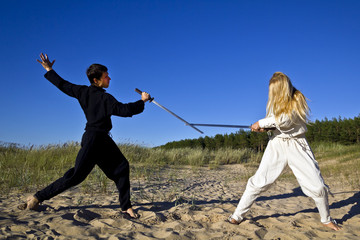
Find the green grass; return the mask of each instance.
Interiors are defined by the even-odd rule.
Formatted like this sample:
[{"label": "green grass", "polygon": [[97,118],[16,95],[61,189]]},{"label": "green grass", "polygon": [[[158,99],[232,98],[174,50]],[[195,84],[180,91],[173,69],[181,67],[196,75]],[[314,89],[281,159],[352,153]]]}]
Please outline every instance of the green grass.
[{"label": "green grass", "polygon": [[[35,147],[25,147],[12,144],[0,144],[0,187],[3,193],[9,192],[14,189],[25,192],[29,192],[34,191],[43,187],[60,177],[70,168],[73,167],[76,156],[80,148],[78,143],[71,142],[65,144],[51,145]],[[208,167],[215,170],[219,165],[232,164],[245,164],[249,170],[249,174],[252,174],[256,169],[262,157],[262,153],[257,153],[249,149],[230,149],[226,148],[212,151],[208,150],[187,148],[166,150],[158,148],[147,148],[136,145],[128,144],[122,144],[119,147],[130,163],[132,179],[146,179],[159,177],[163,167],[170,165],[176,168],[186,165],[195,168],[202,166]],[[355,188],[360,188],[359,180],[360,176],[359,172],[360,166],[360,146],[356,145],[344,146],[344,145],[328,143],[311,144],[318,162],[320,163],[321,171],[324,177],[338,177]],[[111,182],[97,166],[88,177],[81,185],[81,189],[85,192],[93,192],[98,191],[105,192],[109,191]],[[282,178],[292,178],[292,173],[288,171],[283,174]],[[172,176],[165,176],[170,179]]]},{"label": "green grass", "polygon": [[338,182],[339,181],[348,186],[350,186],[354,189],[360,189],[360,145],[344,145],[333,143],[319,143],[312,146],[320,166],[321,171],[323,176],[336,178]]},{"label": "green grass", "polygon": [[14,145],[0,146],[0,186],[2,190],[8,190],[12,188],[16,188],[23,191],[27,191],[34,187],[41,186],[45,183],[55,180],[55,176],[60,176],[64,173],[65,169],[69,169],[73,164],[75,158],[79,147],[77,143],[68,143],[61,145],[53,145],[25,148]]}]

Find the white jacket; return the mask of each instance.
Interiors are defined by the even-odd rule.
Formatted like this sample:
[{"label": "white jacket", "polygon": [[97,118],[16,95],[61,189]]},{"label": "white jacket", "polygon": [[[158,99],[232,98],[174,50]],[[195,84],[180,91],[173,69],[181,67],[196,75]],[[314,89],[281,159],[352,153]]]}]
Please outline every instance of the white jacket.
[{"label": "white jacket", "polygon": [[277,129],[273,131],[273,136],[276,137],[285,138],[300,137],[304,137],[304,135],[307,130],[306,124],[299,117],[295,118],[293,122],[290,119],[286,114],[282,114],[278,119],[276,122],[275,116],[271,115],[270,116],[263,119],[259,120],[259,126],[262,128],[275,128]]}]

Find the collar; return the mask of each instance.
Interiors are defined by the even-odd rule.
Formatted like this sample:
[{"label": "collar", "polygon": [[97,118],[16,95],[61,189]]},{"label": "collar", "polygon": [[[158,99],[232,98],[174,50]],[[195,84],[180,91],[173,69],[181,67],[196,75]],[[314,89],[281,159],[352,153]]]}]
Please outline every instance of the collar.
[{"label": "collar", "polygon": [[105,92],[106,90],[100,87],[94,85],[90,85],[90,87],[99,91]]}]

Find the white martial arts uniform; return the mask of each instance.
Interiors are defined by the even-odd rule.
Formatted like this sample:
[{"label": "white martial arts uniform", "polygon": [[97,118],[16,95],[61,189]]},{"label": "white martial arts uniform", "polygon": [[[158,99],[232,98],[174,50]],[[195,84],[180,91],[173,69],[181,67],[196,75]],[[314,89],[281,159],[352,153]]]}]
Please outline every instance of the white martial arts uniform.
[{"label": "white martial arts uniform", "polygon": [[328,199],[328,188],[325,184],[320,172],[318,165],[305,137],[305,133],[307,130],[305,123],[298,119],[293,122],[285,115],[281,115],[276,122],[274,115],[260,120],[258,125],[262,128],[276,127],[269,141],[258,169],[254,176],[249,179],[245,190],[234,213],[231,217],[240,222],[258,196],[270,186],[279,176],[287,165],[289,165],[301,187],[302,191],[308,196],[314,199],[316,205],[319,211],[322,223],[326,224],[332,221],[330,217]]}]

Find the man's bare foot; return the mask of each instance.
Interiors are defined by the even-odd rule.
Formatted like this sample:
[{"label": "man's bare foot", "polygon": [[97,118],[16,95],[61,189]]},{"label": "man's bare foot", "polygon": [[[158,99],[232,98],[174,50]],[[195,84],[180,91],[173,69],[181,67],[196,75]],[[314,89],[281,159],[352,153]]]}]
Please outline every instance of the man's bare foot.
[{"label": "man's bare foot", "polygon": [[135,218],[139,218],[139,215],[138,214],[134,212],[133,208],[130,208],[125,211],[121,211],[126,214],[127,214],[132,218],[137,219]]},{"label": "man's bare foot", "polygon": [[40,203],[40,202],[35,196],[31,196],[27,198],[27,205],[26,209],[29,210],[36,210],[38,207]]},{"label": "man's bare foot", "polygon": [[334,221],[331,221],[331,222],[327,224],[323,224],[324,226],[332,229],[336,231],[338,231],[342,229],[339,225],[336,225],[338,224]]}]

